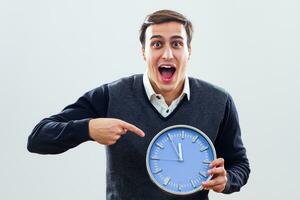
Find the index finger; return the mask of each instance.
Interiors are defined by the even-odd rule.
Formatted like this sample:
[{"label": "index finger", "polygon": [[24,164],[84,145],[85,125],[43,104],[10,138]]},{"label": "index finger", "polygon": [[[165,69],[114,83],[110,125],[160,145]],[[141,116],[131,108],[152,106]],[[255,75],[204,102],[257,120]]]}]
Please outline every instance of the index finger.
[{"label": "index finger", "polygon": [[224,159],[223,158],[219,158],[214,160],[210,163],[210,167],[224,166]]},{"label": "index finger", "polygon": [[145,135],[145,134],[142,130],[131,124],[127,122],[123,121],[121,121],[121,126],[122,124],[123,128],[125,128],[129,130],[137,135],[141,137],[144,137]]}]

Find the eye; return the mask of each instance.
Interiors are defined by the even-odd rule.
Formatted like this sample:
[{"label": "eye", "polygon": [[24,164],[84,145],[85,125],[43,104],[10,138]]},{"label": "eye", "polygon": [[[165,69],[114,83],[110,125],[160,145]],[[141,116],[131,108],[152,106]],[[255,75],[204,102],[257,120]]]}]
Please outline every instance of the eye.
[{"label": "eye", "polygon": [[176,48],[177,49],[182,47],[183,45],[184,44],[180,41],[176,41],[172,42],[173,49],[174,48]]},{"label": "eye", "polygon": [[162,45],[163,44],[159,41],[155,41],[151,43],[151,46],[155,48],[160,48]]}]

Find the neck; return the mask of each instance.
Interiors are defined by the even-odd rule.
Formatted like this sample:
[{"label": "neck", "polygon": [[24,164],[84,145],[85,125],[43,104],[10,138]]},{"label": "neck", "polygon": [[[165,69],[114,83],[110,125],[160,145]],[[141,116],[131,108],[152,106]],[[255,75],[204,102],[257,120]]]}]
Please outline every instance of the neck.
[{"label": "neck", "polygon": [[155,93],[160,94],[164,97],[166,103],[169,107],[171,105],[172,101],[179,97],[182,92],[184,87],[184,83],[185,79],[183,79],[174,90],[168,91],[163,91],[158,89],[155,84],[154,84],[150,81],[151,84],[155,92]]}]

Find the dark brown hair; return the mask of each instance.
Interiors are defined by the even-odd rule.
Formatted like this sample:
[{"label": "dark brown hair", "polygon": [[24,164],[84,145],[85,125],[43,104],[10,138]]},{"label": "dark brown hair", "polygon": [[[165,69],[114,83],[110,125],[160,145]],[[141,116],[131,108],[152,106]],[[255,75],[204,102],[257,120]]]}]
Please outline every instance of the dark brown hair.
[{"label": "dark brown hair", "polygon": [[140,29],[140,34],[139,38],[143,48],[145,47],[145,33],[147,28],[151,25],[155,24],[159,24],[169,22],[177,22],[183,24],[185,28],[187,35],[187,44],[189,48],[192,39],[193,29],[192,23],[183,15],[175,11],[169,10],[160,10],[148,15],[145,19]]}]

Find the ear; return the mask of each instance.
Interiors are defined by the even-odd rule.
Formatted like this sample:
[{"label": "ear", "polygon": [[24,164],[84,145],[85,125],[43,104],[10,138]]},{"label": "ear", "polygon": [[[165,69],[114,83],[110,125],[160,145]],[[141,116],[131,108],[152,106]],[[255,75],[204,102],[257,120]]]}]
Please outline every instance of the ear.
[{"label": "ear", "polygon": [[188,59],[189,60],[191,56],[192,50],[191,44],[190,47],[188,49],[189,54]]},{"label": "ear", "polygon": [[141,49],[143,58],[146,62],[145,52],[145,49],[142,47]]}]

